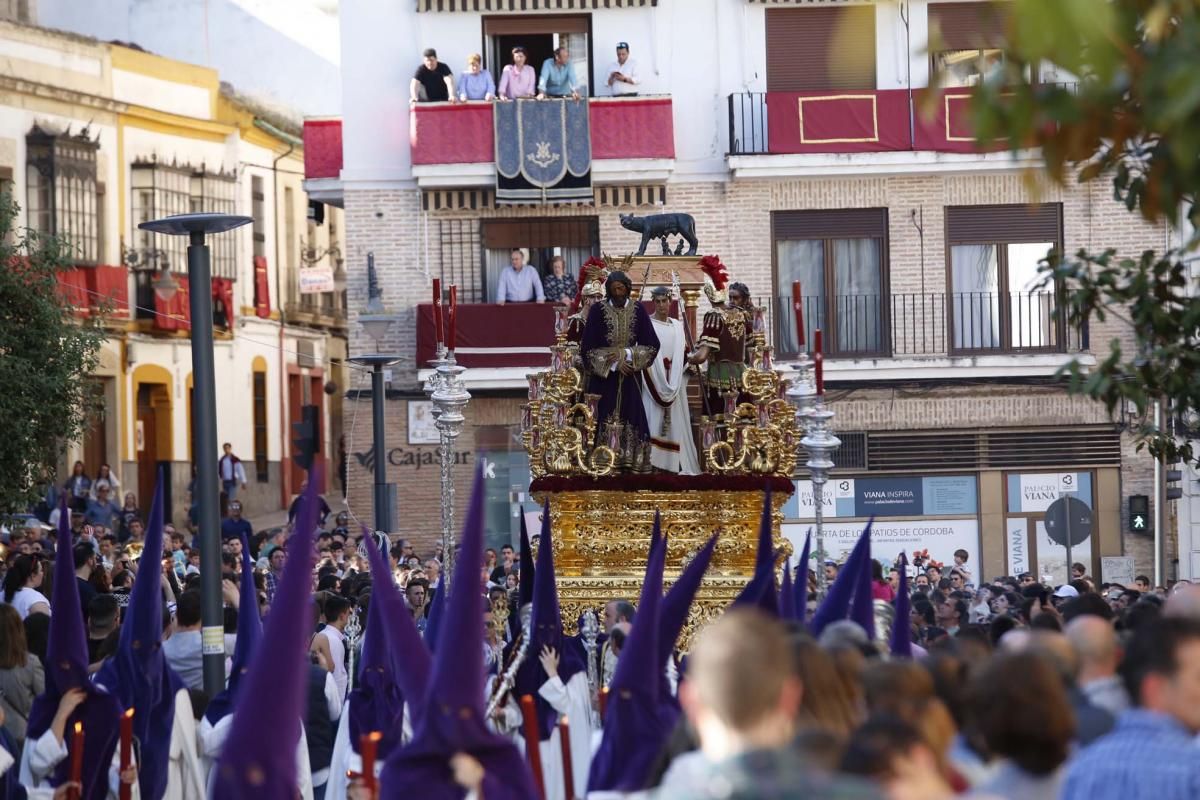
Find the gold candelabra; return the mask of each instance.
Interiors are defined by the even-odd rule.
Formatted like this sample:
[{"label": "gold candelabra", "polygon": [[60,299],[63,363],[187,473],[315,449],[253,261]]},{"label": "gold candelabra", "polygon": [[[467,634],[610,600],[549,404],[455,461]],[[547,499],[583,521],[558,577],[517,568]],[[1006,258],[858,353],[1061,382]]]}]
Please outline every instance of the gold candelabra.
[{"label": "gold candelabra", "polygon": [[771,347],[765,344],[761,333],[755,333],[751,340],[752,354],[749,364],[742,375],[741,392],[731,391],[723,394],[724,408],[722,413],[700,417],[701,451],[704,455],[705,472],[722,474],[778,475],[791,477],[797,463],[796,446],[803,434],[796,420],[795,409],[785,397],[788,384],[773,368]]}]

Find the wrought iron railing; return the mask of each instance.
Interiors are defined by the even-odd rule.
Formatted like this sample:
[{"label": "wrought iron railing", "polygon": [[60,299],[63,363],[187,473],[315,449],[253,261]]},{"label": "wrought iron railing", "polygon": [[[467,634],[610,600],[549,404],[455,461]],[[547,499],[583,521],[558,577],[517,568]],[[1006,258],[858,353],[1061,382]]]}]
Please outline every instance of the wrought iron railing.
[{"label": "wrought iron railing", "polygon": [[[1087,331],[1066,326],[1055,314],[1056,295],[1052,292],[1015,292],[1011,293],[901,293],[886,295],[850,295],[806,296],[802,299],[807,347],[811,347],[813,331],[822,329],[825,354],[830,358],[884,358],[891,357],[1076,352],[1088,348]],[[791,297],[776,297],[773,310],[777,354],[785,359],[798,351]]]}]

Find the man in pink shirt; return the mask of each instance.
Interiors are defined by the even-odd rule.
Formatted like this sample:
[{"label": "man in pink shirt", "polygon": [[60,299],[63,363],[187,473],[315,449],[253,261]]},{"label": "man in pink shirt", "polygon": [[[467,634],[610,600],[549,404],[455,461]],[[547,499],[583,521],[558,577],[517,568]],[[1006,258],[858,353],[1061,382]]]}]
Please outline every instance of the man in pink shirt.
[{"label": "man in pink shirt", "polygon": [[512,49],[513,63],[504,67],[501,77],[498,90],[498,99],[502,101],[534,97],[536,89],[536,78],[535,69],[526,63],[527,57],[525,47],[517,46]]}]

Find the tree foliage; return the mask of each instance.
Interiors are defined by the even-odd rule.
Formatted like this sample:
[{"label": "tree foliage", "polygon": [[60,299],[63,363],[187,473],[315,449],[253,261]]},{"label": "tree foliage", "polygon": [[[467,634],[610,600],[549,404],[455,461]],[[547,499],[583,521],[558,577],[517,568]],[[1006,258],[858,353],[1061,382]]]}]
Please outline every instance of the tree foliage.
[{"label": "tree foliage", "polygon": [[14,229],[17,207],[8,194],[0,194],[0,513],[22,512],[36,499],[47,482],[55,480],[57,464],[68,442],[80,438],[95,407],[88,377],[94,371],[105,334],[96,316],[81,320],[58,288],[57,273],[73,265],[72,248],[66,240]]},{"label": "tree foliage", "polygon": [[[1200,414],[1200,294],[1191,262],[1197,258],[1199,210],[1194,200],[1200,174],[1200,3],[1194,0],[1014,0],[1009,21],[1004,70],[981,86],[971,105],[976,134],[981,143],[1003,139],[1011,149],[1040,147],[1049,175],[1058,182],[1110,180],[1115,199],[1146,221],[1189,225],[1191,230],[1177,248],[1118,256],[1113,249],[1098,253],[1055,254],[1043,264],[1043,286],[1055,284],[1062,290],[1059,314],[1074,326],[1114,317],[1128,324],[1136,344],[1132,351],[1114,339],[1095,368],[1073,363],[1064,370],[1072,389],[1104,402],[1111,413],[1132,405],[1143,445],[1168,462],[1184,459],[1200,460],[1200,452],[1180,430],[1150,424],[1154,403],[1163,403],[1172,418],[1195,430]],[[1068,84],[1029,83],[1025,76],[1037,73],[1038,64],[1050,63],[1079,80]]]}]

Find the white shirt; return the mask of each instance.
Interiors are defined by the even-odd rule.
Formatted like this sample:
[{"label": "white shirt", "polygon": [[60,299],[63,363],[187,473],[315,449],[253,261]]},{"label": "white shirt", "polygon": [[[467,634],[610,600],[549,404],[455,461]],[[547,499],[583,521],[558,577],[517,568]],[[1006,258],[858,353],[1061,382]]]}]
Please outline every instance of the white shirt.
[{"label": "white shirt", "polygon": [[603,74],[602,81],[606,84],[612,73],[618,72],[630,79],[632,83],[615,80],[608,88],[612,96],[638,93],[640,82],[636,60],[632,57],[628,57],[623,65],[615,60],[610,63]]},{"label": "white shirt", "polygon": [[40,602],[48,607],[46,613],[49,614],[49,603],[46,597],[39,591],[30,587],[23,587],[14,594],[10,604],[16,609],[21,619],[25,620],[28,616],[32,607]]},{"label": "white shirt", "polygon": [[348,675],[345,662],[345,651],[344,634],[334,627],[327,625],[316,636],[324,636],[327,640],[333,665],[332,675],[338,691],[338,708],[345,701],[348,685]]}]

